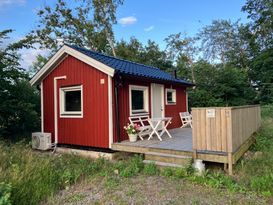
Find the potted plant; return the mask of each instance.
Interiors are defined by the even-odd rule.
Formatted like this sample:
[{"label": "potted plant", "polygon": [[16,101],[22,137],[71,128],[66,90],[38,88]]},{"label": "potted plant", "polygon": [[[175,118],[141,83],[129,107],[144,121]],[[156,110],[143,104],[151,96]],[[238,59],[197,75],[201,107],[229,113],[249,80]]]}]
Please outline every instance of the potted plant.
[{"label": "potted plant", "polygon": [[126,131],[129,137],[129,141],[132,142],[136,142],[137,140],[137,134],[139,130],[138,131],[139,125],[137,124],[129,124],[128,122],[127,126],[124,126],[124,128]]}]

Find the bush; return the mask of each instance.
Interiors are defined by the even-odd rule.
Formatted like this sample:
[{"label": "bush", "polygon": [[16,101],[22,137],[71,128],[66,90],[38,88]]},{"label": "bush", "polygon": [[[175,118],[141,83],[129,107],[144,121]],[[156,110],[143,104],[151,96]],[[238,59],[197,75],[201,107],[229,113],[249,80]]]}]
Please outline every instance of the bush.
[{"label": "bush", "polygon": [[143,173],[147,175],[157,175],[159,172],[159,170],[157,166],[153,163],[147,163],[149,164],[145,164],[144,168]]},{"label": "bush", "polygon": [[136,155],[131,159],[129,160],[128,164],[125,164],[128,166],[124,166],[124,169],[120,171],[120,176],[125,177],[131,177],[136,175],[143,170],[144,164],[143,165],[143,160],[141,156]]}]

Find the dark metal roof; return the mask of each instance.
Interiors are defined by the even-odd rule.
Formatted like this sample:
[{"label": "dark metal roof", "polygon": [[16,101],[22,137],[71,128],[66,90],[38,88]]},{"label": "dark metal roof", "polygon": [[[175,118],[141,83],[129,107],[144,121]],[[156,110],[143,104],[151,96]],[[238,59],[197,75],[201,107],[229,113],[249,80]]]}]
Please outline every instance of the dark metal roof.
[{"label": "dark metal roof", "polygon": [[114,69],[116,73],[120,73],[125,75],[138,77],[143,78],[150,78],[156,80],[160,80],[172,82],[186,85],[190,86],[194,85],[192,83],[185,80],[175,78],[170,74],[161,70],[158,68],[137,63],[130,61],[117,58],[93,51],[87,49],[72,45],[66,45],[104,64]]}]

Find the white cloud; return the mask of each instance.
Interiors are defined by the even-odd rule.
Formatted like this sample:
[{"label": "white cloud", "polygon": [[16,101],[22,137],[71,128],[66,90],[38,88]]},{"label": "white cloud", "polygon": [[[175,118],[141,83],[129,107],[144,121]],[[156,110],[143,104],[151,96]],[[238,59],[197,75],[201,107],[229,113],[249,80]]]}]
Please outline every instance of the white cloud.
[{"label": "white cloud", "polygon": [[150,26],[144,29],[144,31],[148,32],[154,29],[155,28],[152,24],[152,26]]},{"label": "white cloud", "polygon": [[129,17],[124,17],[119,19],[118,23],[124,26],[129,25],[135,24],[137,22],[137,18],[133,16],[127,16]]},{"label": "white cloud", "polygon": [[50,52],[49,50],[45,49],[39,49],[37,44],[36,48],[26,49],[21,49],[19,52],[21,56],[21,60],[20,63],[22,67],[23,68],[27,70],[30,68],[34,61],[36,61],[36,58],[39,54],[43,56],[48,56]]},{"label": "white cloud", "polygon": [[19,6],[17,5],[21,6],[25,4],[26,2],[26,0],[0,0],[0,7],[2,7],[10,5],[16,5]]}]

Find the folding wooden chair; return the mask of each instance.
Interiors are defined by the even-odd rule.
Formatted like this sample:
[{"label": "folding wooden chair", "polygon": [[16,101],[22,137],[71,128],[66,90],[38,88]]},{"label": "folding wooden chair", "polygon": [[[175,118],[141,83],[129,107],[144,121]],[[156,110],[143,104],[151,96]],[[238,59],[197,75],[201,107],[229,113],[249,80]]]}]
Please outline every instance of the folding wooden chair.
[{"label": "folding wooden chair", "polygon": [[143,140],[143,136],[148,135],[152,132],[152,129],[150,125],[149,124],[148,119],[149,121],[149,116],[132,116],[130,117],[129,118],[130,124],[136,124],[140,125],[138,135],[141,140]]},{"label": "folding wooden chair", "polygon": [[183,128],[189,125],[192,129],[192,117],[190,113],[188,112],[181,112],[179,113],[181,120],[182,124],[181,128]]}]

